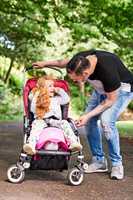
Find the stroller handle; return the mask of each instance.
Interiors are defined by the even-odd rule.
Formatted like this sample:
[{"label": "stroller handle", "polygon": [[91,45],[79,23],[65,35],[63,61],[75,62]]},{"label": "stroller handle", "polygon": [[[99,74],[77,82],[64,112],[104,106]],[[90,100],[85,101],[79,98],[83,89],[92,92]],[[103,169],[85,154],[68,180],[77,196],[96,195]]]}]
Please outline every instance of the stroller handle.
[{"label": "stroller handle", "polygon": [[24,72],[25,72],[29,71],[33,69],[33,66],[29,66],[24,68]]},{"label": "stroller handle", "polygon": [[[63,76],[63,72],[56,66],[45,66],[43,69],[47,68],[52,69],[60,73],[62,78]],[[40,68],[35,68],[32,66],[27,66],[29,67],[25,67],[23,71],[26,72],[27,72],[34,69],[35,70],[42,69]]]}]

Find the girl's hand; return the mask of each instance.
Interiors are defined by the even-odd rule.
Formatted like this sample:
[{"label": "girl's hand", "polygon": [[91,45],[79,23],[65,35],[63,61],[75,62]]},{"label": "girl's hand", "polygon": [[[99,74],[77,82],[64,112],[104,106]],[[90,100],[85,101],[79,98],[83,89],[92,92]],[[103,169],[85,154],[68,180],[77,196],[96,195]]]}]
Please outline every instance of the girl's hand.
[{"label": "girl's hand", "polygon": [[61,88],[59,87],[55,87],[54,90],[57,94],[59,92]]}]

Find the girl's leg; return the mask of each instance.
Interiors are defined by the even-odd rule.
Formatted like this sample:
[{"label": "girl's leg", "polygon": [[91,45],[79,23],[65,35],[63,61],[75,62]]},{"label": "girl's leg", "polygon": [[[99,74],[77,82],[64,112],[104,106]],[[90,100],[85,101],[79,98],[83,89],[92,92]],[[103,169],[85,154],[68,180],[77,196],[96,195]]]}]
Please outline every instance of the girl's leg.
[{"label": "girl's leg", "polygon": [[64,133],[64,135],[66,139],[70,144],[70,148],[69,146],[70,149],[81,150],[82,149],[82,145],[80,143],[79,139],[74,133],[69,123],[67,122],[69,121],[63,120],[61,122],[61,128],[63,129]]},{"label": "girl's leg", "polygon": [[47,127],[47,126],[44,120],[34,120],[32,124],[32,127],[29,138],[28,139],[28,143],[24,145],[23,149],[24,149],[25,152],[32,155],[33,154],[35,154],[36,150],[35,151],[36,144],[39,139],[39,136],[42,130],[46,127]]}]

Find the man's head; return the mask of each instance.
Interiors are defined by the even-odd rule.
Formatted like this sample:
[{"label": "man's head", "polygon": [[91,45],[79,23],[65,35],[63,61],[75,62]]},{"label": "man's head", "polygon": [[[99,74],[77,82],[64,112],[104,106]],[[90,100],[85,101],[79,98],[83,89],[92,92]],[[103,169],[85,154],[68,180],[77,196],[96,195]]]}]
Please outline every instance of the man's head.
[{"label": "man's head", "polygon": [[69,62],[67,65],[67,71],[68,75],[72,80],[77,81],[86,81],[90,74],[90,69],[91,65],[89,59],[85,57],[77,55],[75,55]]}]

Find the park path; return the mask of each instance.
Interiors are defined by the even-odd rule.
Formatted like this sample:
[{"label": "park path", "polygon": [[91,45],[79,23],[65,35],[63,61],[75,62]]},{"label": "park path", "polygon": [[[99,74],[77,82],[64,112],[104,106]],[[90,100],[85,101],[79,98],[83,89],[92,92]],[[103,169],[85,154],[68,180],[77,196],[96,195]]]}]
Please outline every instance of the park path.
[{"label": "park path", "polygon": [[[97,174],[86,174],[82,185],[74,187],[67,185],[66,176],[66,172],[44,171],[28,171],[25,178],[24,182],[20,184],[12,184],[7,181],[6,172],[8,167],[12,164],[16,163],[19,153],[22,147],[22,140],[23,136],[22,129],[22,123],[16,122],[0,122],[0,200],[133,200],[133,141],[126,139],[121,139],[121,146],[124,164],[125,166],[125,179],[121,181],[115,181],[109,179],[109,174],[105,173]],[[88,149],[85,136],[84,134],[81,134],[81,140],[84,145],[84,152],[86,161],[90,158],[88,153]],[[107,149],[105,143],[105,150]]]}]

